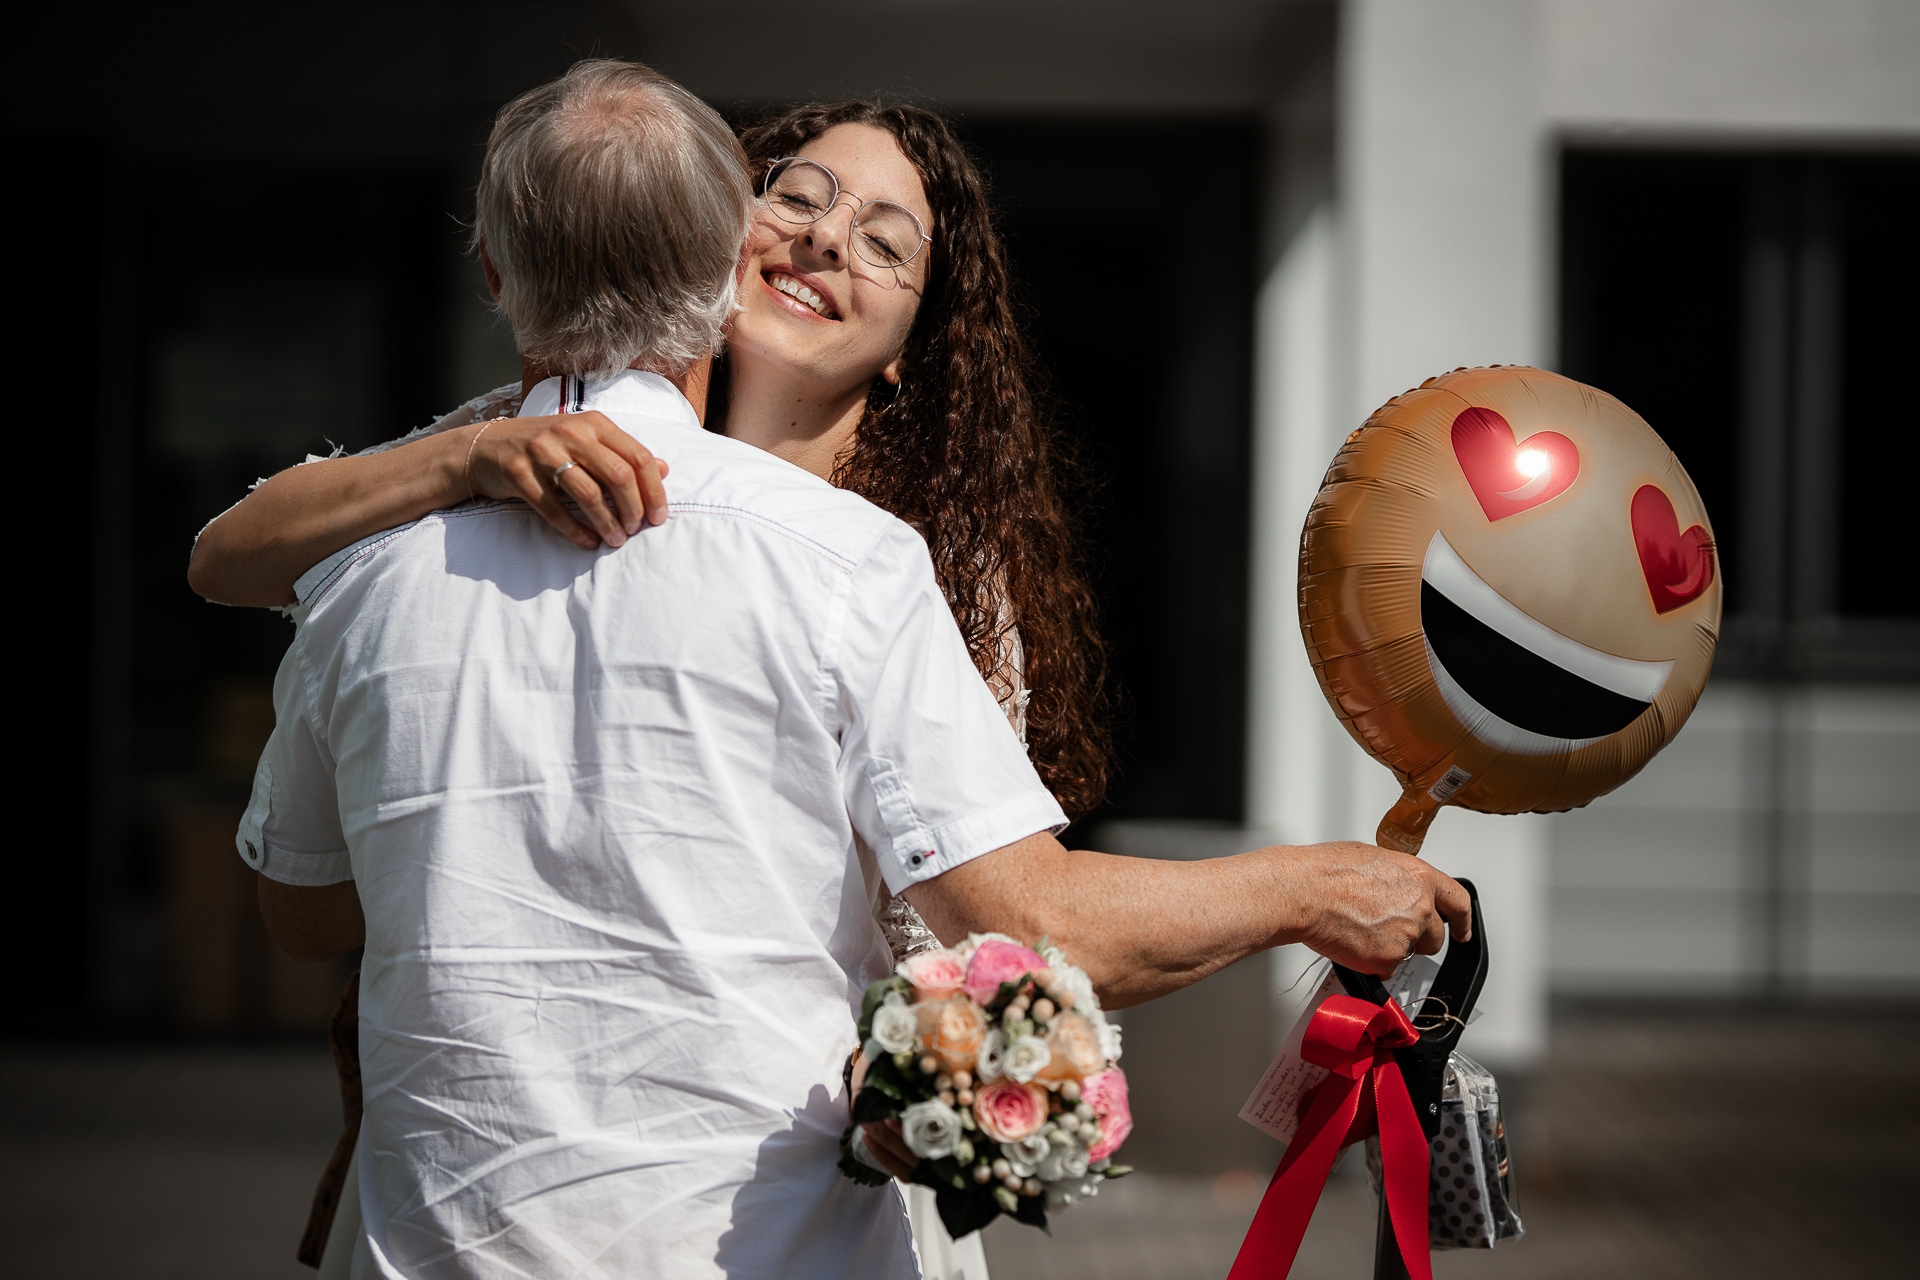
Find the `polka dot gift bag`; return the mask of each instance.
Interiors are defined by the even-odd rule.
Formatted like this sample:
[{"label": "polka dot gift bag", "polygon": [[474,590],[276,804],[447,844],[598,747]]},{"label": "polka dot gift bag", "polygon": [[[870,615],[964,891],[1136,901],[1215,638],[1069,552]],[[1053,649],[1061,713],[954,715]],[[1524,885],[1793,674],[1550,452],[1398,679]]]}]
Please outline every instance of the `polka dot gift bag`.
[{"label": "polka dot gift bag", "polygon": [[[1448,1060],[1442,1096],[1439,1132],[1432,1138],[1428,1205],[1430,1246],[1433,1250],[1487,1248],[1522,1237],[1525,1228],[1517,1211],[1508,1148],[1496,1080],[1488,1070],[1470,1058],[1455,1051]],[[1381,1184],[1378,1137],[1367,1141],[1367,1168],[1376,1192]]]}]

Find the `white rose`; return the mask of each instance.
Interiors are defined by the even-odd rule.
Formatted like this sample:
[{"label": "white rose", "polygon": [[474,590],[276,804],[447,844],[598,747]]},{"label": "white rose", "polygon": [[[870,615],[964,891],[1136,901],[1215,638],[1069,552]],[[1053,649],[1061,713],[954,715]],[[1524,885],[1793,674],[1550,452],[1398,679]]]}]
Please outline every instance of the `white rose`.
[{"label": "white rose", "polygon": [[953,1154],[961,1136],[960,1117],[952,1108],[935,1099],[908,1106],[901,1114],[902,1136],[909,1149],[924,1159],[939,1159]]},{"label": "white rose", "polygon": [[1096,1008],[1086,1013],[1098,1030],[1103,1054],[1109,1062],[1117,1062],[1122,1053],[1122,1027],[1107,1020],[1103,1012]]},{"label": "white rose", "polygon": [[1091,1016],[1100,1009],[1089,977],[1082,969],[1063,963],[1055,963],[1053,967],[1054,979],[1053,987],[1060,995],[1065,1006]]},{"label": "white rose", "polygon": [[1077,1142],[1064,1145],[1051,1145],[1046,1157],[1041,1161],[1036,1175],[1043,1183],[1055,1183],[1065,1181],[1077,1181],[1086,1177],[1089,1169],[1088,1149]]},{"label": "white rose", "polygon": [[1037,1170],[1053,1149],[1048,1137],[1053,1127],[1051,1123],[1017,1143],[1002,1144],[1002,1150],[1014,1172],[1023,1178],[1034,1176]]},{"label": "white rose", "polygon": [[1051,1052],[1045,1041],[1029,1034],[1014,1042],[1006,1049],[1001,1069],[1008,1078],[1021,1083],[1030,1082],[1051,1060]]},{"label": "white rose", "polygon": [[887,1054],[911,1051],[914,1047],[918,1028],[917,1017],[899,992],[890,992],[874,1011],[870,1027],[871,1039]]},{"label": "white rose", "polygon": [[976,1057],[976,1071],[979,1082],[984,1084],[1000,1078],[1005,1074],[1006,1038],[1001,1030],[994,1028],[986,1032]]}]

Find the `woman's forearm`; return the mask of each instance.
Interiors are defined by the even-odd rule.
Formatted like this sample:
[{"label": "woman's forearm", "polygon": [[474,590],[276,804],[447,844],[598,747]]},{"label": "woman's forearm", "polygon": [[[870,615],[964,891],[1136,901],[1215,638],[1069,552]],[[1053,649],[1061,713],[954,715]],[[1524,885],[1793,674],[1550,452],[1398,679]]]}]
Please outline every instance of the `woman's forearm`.
[{"label": "woman's forearm", "polygon": [[382,453],[341,458],[289,468],[268,479],[203,530],[192,553],[188,573],[190,588],[207,599],[236,606],[279,606],[294,603],[293,583],[308,568],[357,540],[469,498],[463,462],[479,425],[438,433]]}]

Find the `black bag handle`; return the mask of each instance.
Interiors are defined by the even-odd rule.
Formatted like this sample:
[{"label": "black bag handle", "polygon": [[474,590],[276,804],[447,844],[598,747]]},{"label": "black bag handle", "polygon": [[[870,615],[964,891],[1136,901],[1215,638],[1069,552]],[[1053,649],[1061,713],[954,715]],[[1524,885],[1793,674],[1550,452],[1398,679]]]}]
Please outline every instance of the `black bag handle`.
[{"label": "black bag handle", "polygon": [[[1488,968],[1484,921],[1478,892],[1470,881],[1460,880],[1471,901],[1472,936],[1468,941],[1451,940],[1445,958],[1425,999],[1440,1004],[1449,1017],[1432,1030],[1422,1030],[1417,1044],[1393,1051],[1418,1117],[1429,1142],[1439,1133],[1440,1103],[1448,1057],[1456,1047],[1484,983]],[[1347,994],[1382,1006],[1391,998],[1380,978],[1336,964],[1333,968]]]}]

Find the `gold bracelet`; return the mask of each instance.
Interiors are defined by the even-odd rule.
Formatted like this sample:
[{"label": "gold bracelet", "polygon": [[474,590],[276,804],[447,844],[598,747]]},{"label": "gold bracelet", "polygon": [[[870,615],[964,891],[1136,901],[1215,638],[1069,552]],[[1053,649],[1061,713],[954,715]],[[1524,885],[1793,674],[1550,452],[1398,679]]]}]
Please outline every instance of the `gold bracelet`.
[{"label": "gold bracelet", "polygon": [[506,420],[504,417],[496,417],[483,424],[470,442],[469,449],[466,456],[463,474],[469,486],[469,500],[476,499],[478,495],[471,478],[471,467],[474,450],[479,440],[486,430],[497,423]]}]

